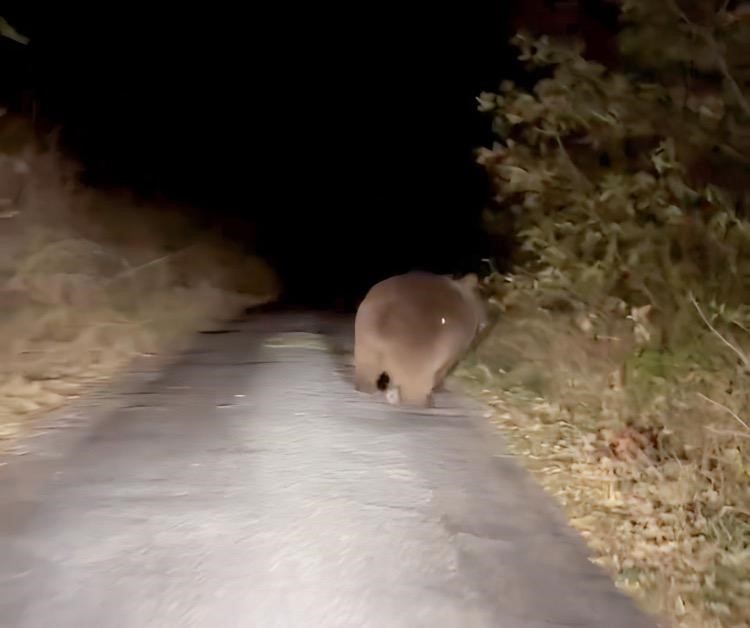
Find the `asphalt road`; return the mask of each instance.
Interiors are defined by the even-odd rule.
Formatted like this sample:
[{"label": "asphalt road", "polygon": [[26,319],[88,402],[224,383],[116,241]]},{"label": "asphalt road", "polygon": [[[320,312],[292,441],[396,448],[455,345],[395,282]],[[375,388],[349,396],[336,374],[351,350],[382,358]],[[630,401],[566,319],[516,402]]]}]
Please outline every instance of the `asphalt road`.
[{"label": "asphalt road", "polygon": [[437,396],[437,409],[408,413],[354,391],[350,363],[352,320],[343,316],[292,312],[260,313],[228,325],[223,333],[204,334],[169,367],[137,370],[118,388],[94,395],[46,420],[35,436],[4,458],[0,467],[0,624],[3,628],[300,627],[468,627],[535,628],[561,626],[625,628],[652,626],[588,559],[584,544],[566,525],[560,511],[505,451],[500,437],[472,403],[446,392]]}]

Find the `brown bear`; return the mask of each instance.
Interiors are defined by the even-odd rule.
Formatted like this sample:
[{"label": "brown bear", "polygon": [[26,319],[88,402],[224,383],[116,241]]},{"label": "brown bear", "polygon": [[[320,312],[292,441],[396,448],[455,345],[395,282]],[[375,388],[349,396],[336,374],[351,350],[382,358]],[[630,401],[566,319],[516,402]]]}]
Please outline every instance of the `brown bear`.
[{"label": "brown bear", "polygon": [[357,310],[355,321],[354,359],[356,389],[362,392],[374,393],[387,379],[389,388],[387,398],[389,402],[428,407],[432,405],[432,390],[440,385],[450,370],[470,347],[474,339],[487,323],[486,310],[478,290],[479,282],[476,274],[468,274],[460,279],[424,272],[410,272],[383,280],[371,288]]}]

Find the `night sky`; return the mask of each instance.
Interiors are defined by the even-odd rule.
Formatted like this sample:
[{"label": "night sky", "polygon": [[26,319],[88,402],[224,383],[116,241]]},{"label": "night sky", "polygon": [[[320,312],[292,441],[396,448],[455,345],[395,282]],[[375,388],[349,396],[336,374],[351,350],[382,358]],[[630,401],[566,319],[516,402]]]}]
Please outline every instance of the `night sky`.
[{"label": "night sky", "polygon": [[191,204],[232,236],[255,247],[277,267],[294,298],[317,304],[332,302],[336,296],[356,300],[373,281],[417,267],[451,274],[479,269],[480,259],[492,252],[481,231],[479,214],[489,195],[483,173],[474,164],[472,150],[491,141],[489,120],[477,114],[474,99],[482,89],[493,89],[511,72],[507,3],[499,1],[420,5],[331,6],[251,3],[245,11],[212,3],[170,13],[102,3],[80,11],[28,2],[5,2],[0,13],[33,41],[29,49],[5,42],[0,50],[9,69],[3,90],[21,107],[24,84],[33,91],[43,117],[63,125],[65,146],[85,164],[88,184],[123,187]]}]

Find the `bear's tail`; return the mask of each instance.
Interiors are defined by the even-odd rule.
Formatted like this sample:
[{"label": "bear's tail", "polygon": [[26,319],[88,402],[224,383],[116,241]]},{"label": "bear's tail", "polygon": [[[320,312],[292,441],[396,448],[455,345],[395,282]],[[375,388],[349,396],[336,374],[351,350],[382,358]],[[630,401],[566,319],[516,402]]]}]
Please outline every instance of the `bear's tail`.
[{"label": "bear's tail", "polygon": [[390,377],[386,372],[382,372],[376,382],[378,390],[382,391],[386,390],[390,382]]}]

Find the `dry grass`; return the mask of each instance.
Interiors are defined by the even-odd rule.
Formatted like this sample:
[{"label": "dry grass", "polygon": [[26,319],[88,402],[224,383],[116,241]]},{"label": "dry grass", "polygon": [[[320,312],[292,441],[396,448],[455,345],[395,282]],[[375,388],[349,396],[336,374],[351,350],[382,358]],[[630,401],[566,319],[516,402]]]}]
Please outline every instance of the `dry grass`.
[{"label": "dry grass", "polygon": [[697,628],[749,626],[750,622],[750,433],[747,414],[750,403],[750,389],[742,363],[713,332],[697,333],[694,344],[676,356],[638,350],[636,334],[644,331],[638,320],[579,319],[529,308],[507,314],[482,346],[453,374],[464,386],[490,404],[511,448],[530,468],[543,486],[563,504],[573,526],[585,536],[596,561],[609,571],[618,586],[632,594],[645,609],[664,619],[668,625]]},{"label": "dry grass", "polygon": [[113,376],[135,356],[171,350],[188,340],[196,329],[244,308],[273,299],[278,291],[275,275],[260,259],[248,258],[210,235],[200,234],[177,209],[141,206],[125,196],[106,196],[78,187],[67,163],[54,152],[25,151],[23,163],[28,167],[26,172],[13,172],[14,161],[5,153],[0,160],[0,199],[11,197],[1,209],[0,238],[0,445],[28,427],[32,416],[63,403],[91,381]]}]

